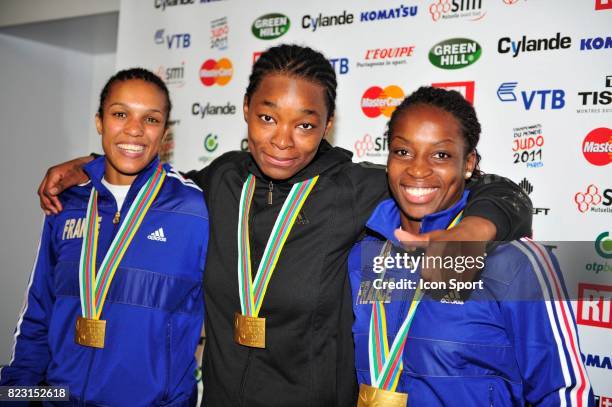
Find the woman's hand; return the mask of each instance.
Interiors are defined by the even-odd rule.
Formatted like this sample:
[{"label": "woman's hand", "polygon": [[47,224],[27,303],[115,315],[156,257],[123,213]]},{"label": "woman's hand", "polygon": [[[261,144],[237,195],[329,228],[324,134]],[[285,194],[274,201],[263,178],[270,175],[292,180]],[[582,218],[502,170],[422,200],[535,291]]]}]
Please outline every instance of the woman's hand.
[{"label": "woman's hand", "polygon": [[62,206],[58,197],[61,192],[70,187],[87,182],[89,178],[82,168],[85,164],[93,160],[93,156],[84,156],[49,168],[38,189],[38,193],[41,207],[46,215],[57,214],[63,210]]}]

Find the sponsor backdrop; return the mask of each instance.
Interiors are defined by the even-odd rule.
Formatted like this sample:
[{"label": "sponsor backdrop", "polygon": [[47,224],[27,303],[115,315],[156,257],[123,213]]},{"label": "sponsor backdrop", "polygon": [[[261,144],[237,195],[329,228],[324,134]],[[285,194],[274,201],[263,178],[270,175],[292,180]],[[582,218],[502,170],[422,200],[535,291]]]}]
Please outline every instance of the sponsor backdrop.
[{"label": "sponsor backdrop", "polygon": [[584,356],[600,405],[612,406],[612,236],[612,164],[612,0],[553,1],[537,0],[505,0],[323,1],[279,1],[123,0],[121,5],[117,60],[118,68],[144,66],[158,73],[169,86],[174,106],[172,113],[172,134],[164,145],[163,158],[182,170],[202,167],[227,150],[246,149],[246,128],[242,115],[243,96],[252,64],[266,48],[281,43],[298,43],[321,50],[329,59],[338,74],[337,116],[331,142],[354,152],[354,160],[385,163],[388,151],[384,134],[386,122],[403,97],[424,84],[458,90],[475,105],[483,130],[480,146],[483,170],[505,175],[524,187],[534,203],[534,239],[595,242],[584,259],[563,259],[569,293],[580,300],[574,303]]}]

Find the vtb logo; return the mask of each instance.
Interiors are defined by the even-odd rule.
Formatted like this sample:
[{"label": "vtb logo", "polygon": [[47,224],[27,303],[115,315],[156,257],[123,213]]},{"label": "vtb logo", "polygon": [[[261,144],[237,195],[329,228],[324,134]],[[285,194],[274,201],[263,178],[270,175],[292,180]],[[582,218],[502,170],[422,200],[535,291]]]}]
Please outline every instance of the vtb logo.
[{"label": "vtb logo", "polygon": [[154,35],[154,40],[157,45],[166,44],[168,49],[177,48],[189,48],[191,44],[191,38],[190,34],[186,33],[182,33],[169,35],[165,35],[165,29],[158,29]]},{"label": "vtb logo", "polygon": [[578,324],[606,328],[612,328],[612,286],[592,284],[579,283],[578,308]]},{"label": "vtb logo", "polygon": [[[539,110],[554,109],[552,110],[562,109],[565,105],[565,91],[560,89],[550,89],[546,90],[520,91],[521,100],[526,110],[539,106]],[[497,94],[498,99],[503,102],[516,102],[518,99],[515,90],[519,82],[504,82],[498,87]]]},{"label": "vtb logo", "polygon": [[383,115],[386,117],[390,117],[394,110],[404,99],[404,92],[399,86],[391,85],[383,89],[383,88],[376,86],[371,87],[364,92],[361,101],[362,112],[369,118],[375,118]]}]

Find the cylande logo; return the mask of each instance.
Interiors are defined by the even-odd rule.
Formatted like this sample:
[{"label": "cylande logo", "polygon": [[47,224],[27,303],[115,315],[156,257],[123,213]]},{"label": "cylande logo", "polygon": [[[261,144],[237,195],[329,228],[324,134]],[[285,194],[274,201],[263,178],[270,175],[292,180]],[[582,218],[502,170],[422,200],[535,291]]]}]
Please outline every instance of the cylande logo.
[{"label": "cylande logo", "polygon": [[480,57],[482,53],[482,49],[476,41],[464,38],[456,38],[443,41],[433,46],[429,53],[429,60],[436,67],[444,69],[458,69],[466,67],[476,62]]},{"label": "cylande logo", "polygon": [[233,67],[231,61],[225,57],[217,61],[213,59],[206,60],[202,65],[199,72],[201,81],[204,86],[212,86],[216,84],[222,87],[231,81],[233,74]]},{"label": "cylande logo", "polygon": [[276,13],[270,13],[257,18],[252,25],[252,32],[255,37],[264,40],[269,40],[278,38],[285,34],[290,29],[290,21],[288,17],[282,14]]},{"label": "cylande logo", "polygon": [[562,37],[560,33],[559,31],[553,38],[529,39],[524,35],[519,41],[514,41],[509,37],[500,38],[498,44],[498,52],[502,54],[511,53],[514,59],[522,52],[531,52],[552,50],[567,49],[571,47],[571,38],[566,36]]},{"label": "cylande logo", "polygon": [[311,29],[313,32],[317,30],[317,28],[340,25],[349,25],[353,23],[354,19],[354,15],[344,10],[342,14],[338,15],[328,16],[324,16],[320,12],[316,18],[315,18],[310,15],[304,15],[302,18],[302,29]]},{"label": "cylande logo", "polygon": [[375,118],[383,115],[388,118],[389,118],[395,109],[403,100],[405,95],[403,91],[400,87],[393,85],[385,87],[384,89],[375,85],[364,92],[361,101],[362,112],[369,118]]},{"label": "cylande logo", "polygon": [[602,127],[593,130],[587,134],[582,144],[582,151],[585,158],[591,164],[598,166],[604,166],[612,162],[612,129]]}]

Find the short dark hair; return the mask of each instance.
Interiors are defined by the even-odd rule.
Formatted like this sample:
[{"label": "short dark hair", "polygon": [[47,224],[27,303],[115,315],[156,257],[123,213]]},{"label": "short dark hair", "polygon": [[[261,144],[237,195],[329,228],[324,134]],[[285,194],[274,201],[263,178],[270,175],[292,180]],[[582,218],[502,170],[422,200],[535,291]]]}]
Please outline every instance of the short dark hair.
[{"label": "short dark hair", "polygon": [[305,79],[321,85],[325,90],[326,105],[328,112],[328,119],[334,116],[337,83],[335,72],[329,61],[325,58],[323,54],[308,47],[296,45],[284,44],[270,48],[261,54],[259,58],[253,66],[246,92],[247,103],[248,103],[265,75],[273,73],[280,73]]},{"label": "short dark hair", "polygon": [[98,113],[101,120],[103,116],[103,105],[113,84],[117,82],[121,82],[131,80],[142,80],[146,82],[151,83],[158,87],[164,94],[166,99],[166,118],[165,122],[166,128],[169,124],[168,121],[172,105],[171,103],[168,89],[163,80],[152,72],[143,68],[137,67],[119,71],[107,81],[100,94]]},{"label": "short dark hair", "polygon": [[431,87],[421,87],[404,99],[400,105],[394,110],[388,123],[386,133],[389,143],[391,142],[392,134],[392,130],[399,116],[410,108],[419,105],[427,105],[436,107],[453,115],[459,123],[462,135],[466,143],[466,155],[473,151],[476,156],[476,164],[473,172],[473,176],[480,176],[482,173],[479,168],[479,164],[481,157],[476,148],[481,134],[481,126],[478,120],[474,107],[457,91]]}]

